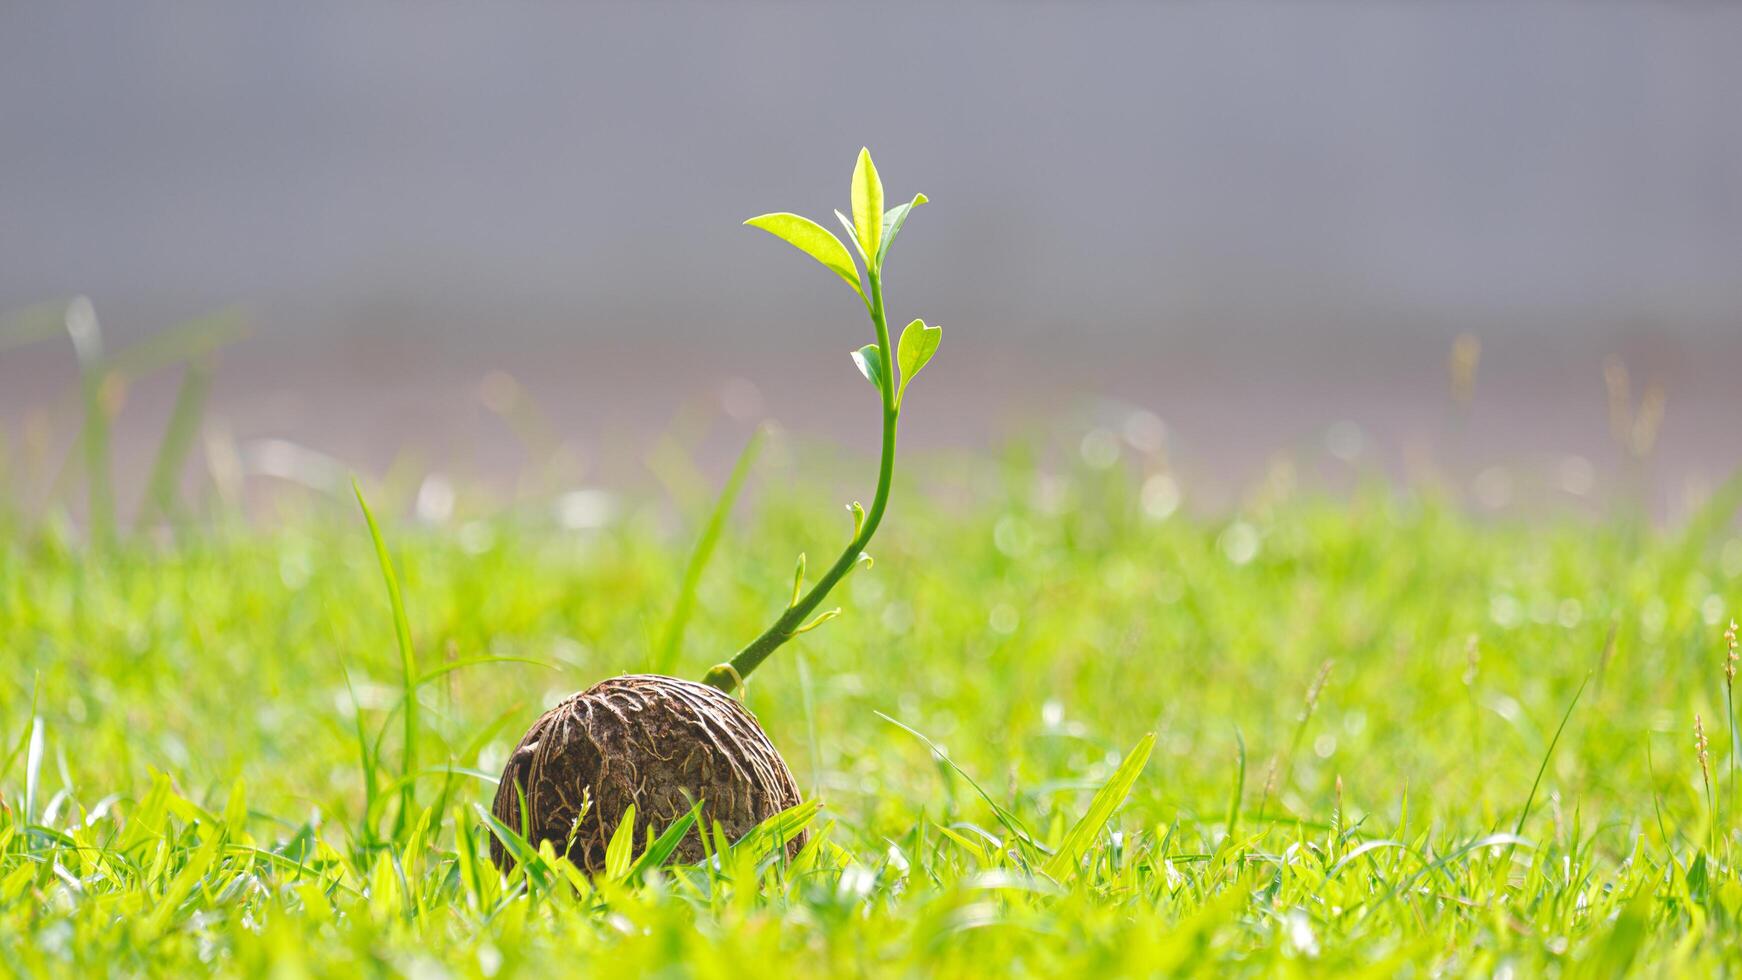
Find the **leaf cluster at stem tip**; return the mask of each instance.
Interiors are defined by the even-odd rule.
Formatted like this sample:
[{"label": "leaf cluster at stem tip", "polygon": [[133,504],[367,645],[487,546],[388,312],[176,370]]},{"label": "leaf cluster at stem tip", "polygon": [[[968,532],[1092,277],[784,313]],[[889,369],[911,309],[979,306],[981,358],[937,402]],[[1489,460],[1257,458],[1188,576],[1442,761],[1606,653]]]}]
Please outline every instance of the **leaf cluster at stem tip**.
[{"label": "leaf cluster at stem tip", "polygon": [[[765,230],[802,251],[841,277],[859,296],[875,322],[882,317],[876,297],[889,249],[913,209],[929,201],[922,192],[909,201],[885,210],[883,185],[868,150],[862,148],[857,158],[850,187],[851,217],[838,210],[834,212],[860,261],[856,262],[842,240],[815,221],[794,213],[776,212],[750,218],[744,224]],[[915,319],[902,331],[894,358],[885,355],[879,343],[868,344],[851,353],[862,375],[881,391],[888,387],[891,403],[898,405],[909,381],[931,359],[941,340],[941,328]]]},{"label": "leaf cluster at stem tip", "polygon": [[928,201],[924,194],[885,210],[883,185],[868,150],[860,149],[850,185],[851,216],[835,213],[860,259],[857,263],[840,238],[810,219],[786,211],[750,218],[745,224],[765,230],[811,256],[850,285],[862,301],[874,328],[875,341],[851,352],[858,369],[878,390],[882,403],[883,433],[878,485],[869,510],[853,504],[854,527],[852,540],[812,587],[805,589],[805,564],[801,555],[789,604],[772,625],[731,659],[709,670],[704,681],[729,692],[742,685],[744,678],[780,645],[836,616],[838,609],[809,618],[836,583],[861,563],[870,565],[864,550],[882,519],[892,481],[896,424],[906,387],[937,352],[942,329],[915,318],[901,333],[898,345],[892,344],[883,294],[883,274],[888,251],[912,210]]}]

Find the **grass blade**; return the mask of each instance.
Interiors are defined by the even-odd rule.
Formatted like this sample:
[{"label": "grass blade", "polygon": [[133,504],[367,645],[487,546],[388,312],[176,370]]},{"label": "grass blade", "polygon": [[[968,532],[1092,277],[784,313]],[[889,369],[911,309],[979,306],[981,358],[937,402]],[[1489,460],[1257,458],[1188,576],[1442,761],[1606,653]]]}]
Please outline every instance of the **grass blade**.
[{"label": "grass blade", "polygon": [[675,667],[684,634],[693,611],[700,579],[722,534],[727,519],[759,454],[765,431],[760,425],[752,434],[737,459],[688,558],[681,582],[679,595],[665,624],[655,659],[655,671],[661,673],[671,673]]},{"label": "grass blade", "polygon": [[993,811],[996,818],[1020,841],[1037,852],[1050,855],[1052,851],[1041,843],[1016,815],[999,805],[969,774],[954,763],[943,749],[922,733],[881,712],[876,712],[877,716],[918,738],[946,765],[965,780]]},{"label": "grass blade", "polygon": [[1112,776],[1094,795],[1086,812],[1069,831],[1046,866],[1046,873],[1055,880],[1062,880],[1075,872],[1078,861],[1108,822],[1119,805],[1123,802],[1146,765],[1155,744],[1155,733],[1149,733],[1129,752]]},{"label": "grass blade", "polygon": [[419,676],[416,683],[420,687],[449,673],[467,667],[497,663],[518,663],[534,665],[558,672],[561,668],[554,664],[533,658],[491,655],[486,655],[447,662]]},{"label": "grass blade", "polygon": [[705,801],[698,801],[692,808],[668,827],[634,861],[627,873],[632,880],[650,869],[663,865],[698,821]]},{"label": "grass blade", "polygon": [[1583,693],[1590,681],[1590,676],[1588,672],[1568,706],[1547,748],[1513,832],[1514,835],[1521,835],[1534,803],[1535,796],[1558,743]]},{"label": "grass blade", "polygon": [[1237,747],[1237,758],[1236,775],[1230,798],[1226,822],[1228,839],[1232,840],[1235,836],[1239,821],[1244,788],[1244,780],[1246,772],[1246,751],[1243,734],[1237,726],[1235,732]]},{"label": "grass blade", "polygon": [[24,807],[26,820],[34,818],[39,787],[39,778],[44,746],[44,723],[41,715],[33,715],[31,723],[25,766],[25,777],[26,783]]},{"label": "grass blade", "polygon": [[150,472],[146,496],[139,509],[135,524],[136,528],[143,528],[154,515],[175,524],[184,517],[178,504],[178,490],[185,461],[203,412],[213,375],[213,360],[208,357],[189,362],[182,379],[166,430]]},{"label": "grass blade", "polygon": [[604,867],[604,874],[607,879],[615,881],[624,879],[628,874],[631,867],[635,837],[636,806],[631,803],[623,812],[607,846]]},{"label": "grass blade", "polygon": [[106,548],[114,538],[114,503],[109,450],[110,424],[108,379],[111,375],[110,365],[104,353],[101,327],[89,298],[79,297],[67,306],[65,325],[78,359],[83,422],[79,438],[87,482],[86,502],[91,544],[98,549]]},{"label": "grass blade", "polygon": [[813,797],[769,817],[730,846],[731,851],[748,853],[758,860],[784,856],[786,846],[812,823],[821,810],[821,801]]},{"label": "grass blade", "polygon": [[[365,499],[360,483],[353,478],[353,490],[368,527],[388,593],[401,664],[404,729],[404,743],[402,755],[402,776],[413,773],[416,767],[417,699],[418,676],[408,622],[398,579],[387,547],[376,520]],[[396,821],[396,833],[402,829],[415,802],[414,784],[408,780],[401,789],[402,801]]]},{"label": "grass blade", "polygon": [[548,870],[536,849],[531,846],[521,832],[509,827],[482,806],[474,804],[474,813],[496,838],[511,858],[515,869],[523,871],[529,879],[541,885],[548,879]]},{"label": "grass blade", "polygon": [[359,757],[364,776],[365,802],[365,843],[372,846],[374,842],[374,822],[372,815],[375,809],[378,783],[377,766],[378,760],[367,736],[363,715],[363,707],[357,696],[349,671],[341,654],[340,664],[347,691],[353,707],[355,731]]}]

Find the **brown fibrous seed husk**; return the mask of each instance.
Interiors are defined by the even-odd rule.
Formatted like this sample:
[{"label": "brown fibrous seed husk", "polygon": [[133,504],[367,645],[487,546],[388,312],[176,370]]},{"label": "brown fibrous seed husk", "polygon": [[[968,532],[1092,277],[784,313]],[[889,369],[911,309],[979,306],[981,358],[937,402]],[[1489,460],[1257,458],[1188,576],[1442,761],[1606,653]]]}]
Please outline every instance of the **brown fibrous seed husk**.
[{"label": "brown fibrous seed husk", "polygon": [[[547,840],[577,866],[593,874],[603,870],[606,848],[630,803],[635,805],[635,849],[640,851],[651,829],[658,835],[702,800],[702,827],[721,825],[729,840],[737,840],[769,817],[801,802],[797,785],[785,762],[752,715],[739,701],[711,686],[660,675],[626,675],[606,680],[564,700],[535,721],[507,761],[492,808],[497,819],[516,832],[527,830],[527,840],[535,848]],[[686,835],[672,859],[681,863],[699,861],[704,853],[700,839],[695,831]],[[506,872],[515,861],[492,834],[491,857]],[[806,839],[802,834],[787,845],[794,856]],[[527,807],[524,824],[521,811],[522,796]]]}]

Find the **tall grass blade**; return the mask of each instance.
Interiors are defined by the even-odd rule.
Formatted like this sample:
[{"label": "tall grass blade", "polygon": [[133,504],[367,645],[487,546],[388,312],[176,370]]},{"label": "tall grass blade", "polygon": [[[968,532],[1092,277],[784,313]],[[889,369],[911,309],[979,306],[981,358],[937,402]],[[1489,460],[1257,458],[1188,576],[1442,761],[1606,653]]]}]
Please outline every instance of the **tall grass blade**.
[{"label": "tall grass blade", "polygon": [[39,673],[33,679],[30,707],[26,726],[20,731],[18,739],[12,750],[0,766],[0,780],[4,780],[6,776],[10,774],[12,766],[21,754],[25,753],[30,742],[39,716],[41,680]]},{"label": "tall grass blade", "polygon": [[1580,699],[1592,677],[1588,672],[1568,706],[1547,748],[1513,832],[1514,836],[1521,834],[1533,806],[1535,796],[1558,743]]},{"label": "tall grass blade", "polygon": [[373,846],[375,822],[373,818],[378,790],[378,758],[367,736],[362,704],[358,697],[348,669],[341,653],[340,667],[354,711],[354,728],[359,760],[364,776],[365,803],[364,814],[365,845]]},{"label": "tall grass blade", "polygon": [[136,518],[136,528],[142,528],[155,516],[178,525],[186,516],[179,504],[179,486],[186,458],[203,413],[214,371],[214,364],[210,358],[202,358],[188,363],[164,435],[150,471],[147,493]]},{"label": "tall grass blade", "polygon": [[1146,765],[1155,744],[1155,733],[1149,733],[1130,751],[1108,781],[1095,793],[1086,812],[1069,831],[1046,866],[1046,873],[1055,880],[1063,880],[1075,872],[1079,860],[1100,833],[1119,806],[1125,799]]},{"label": "tall grass blade", "polygon": [[90,301],[80,296],[68,305],[65,316],[65,326],[74,348],[80,371],[80,391],[83,419],[79,440],[87,482],[86,506],[92,547],[100,550],[108,547],[114,538],[114,506],[109,449],[109,414],[105,399],[110,367],[104,354],[101,327]]},{"label": "tall grass blade", "polygon": [[[398,579],[388,549],[377,522],[366,501],[359,482],[352,480],[353,490],[367,525],[388,593],[401,665],[404,730],[404,742],[402,754],[402,776],[408,776],[416,770],[416,737],[418,729],[417,671],[408,622]],[[401,808],[395,822],[395,834],[402,830],[415,802],[414,782],[407,780],[401,788]]]},{"label": "tall grass blade", "polygon": [[739,496],[761,448],[765,430],[759,426],[752,434],[737,459],[688,558],[681,581],[679,594],[664,626],[655,659],[655,672],[670,674],[674,670],[685,630],[692,615],[700,580],[721,536],[727,519]]},{"label": "tall grass blade", "polygon": [[955,763],[942,748],[924,734],[881,712],[875,712],[877,716],[916,737],[932,751],[935,757],[964,779],[993,811],[995,816],[1018,840],[1035,852],[1048,855],[1052,853],[1016,815],[1000,805],[964,770]]},{"label": "tall grass blade", "polygon": [[1236,726],[1235,733],[1237,748],[1237,759],[1236,774],[1230,797],[1226,820],[1227,830],[1227,837],[1230,841],[1234,839],[1239,823],[1246,770],[1246,749],[1242,731]]},{"label": "tall grass blade", "polygon": [[26,785],[24,806],[25,810],[24,815],[27,821],[35,818],[41,765],[44,748],[44,723],[41,715],[33,715],[26,754],[25,773]]}]

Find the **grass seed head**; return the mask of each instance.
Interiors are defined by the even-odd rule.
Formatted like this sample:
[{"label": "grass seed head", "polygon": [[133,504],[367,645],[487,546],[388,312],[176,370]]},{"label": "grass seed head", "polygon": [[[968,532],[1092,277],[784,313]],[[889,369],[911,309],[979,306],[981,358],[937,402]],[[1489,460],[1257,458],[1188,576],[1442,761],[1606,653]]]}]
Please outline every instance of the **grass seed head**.
[{"label": "grass seed head", "polygon": [[1727,650],[1725,668],[1726,683],[1728,687],[1733,687],[1739,657],[1737,633],[1738,625],[1733,618],[1723,636]]},{"label": "grass seed head", "polygon": [[1695,735],[1695,744],[1698,762],[1701,769],[1703,778],[1709,789],[1710,781],[1708,746],[1708,740],[1703,730],[1703,721],[1701,716],[1696,712],[1694,725]]},{"label": "grass seed head", "polygon": [[1308,690],[1298,720],[1303,724],[1312,717],[1334,664],[1334,660],[1327,659],[1323,663]]}]

